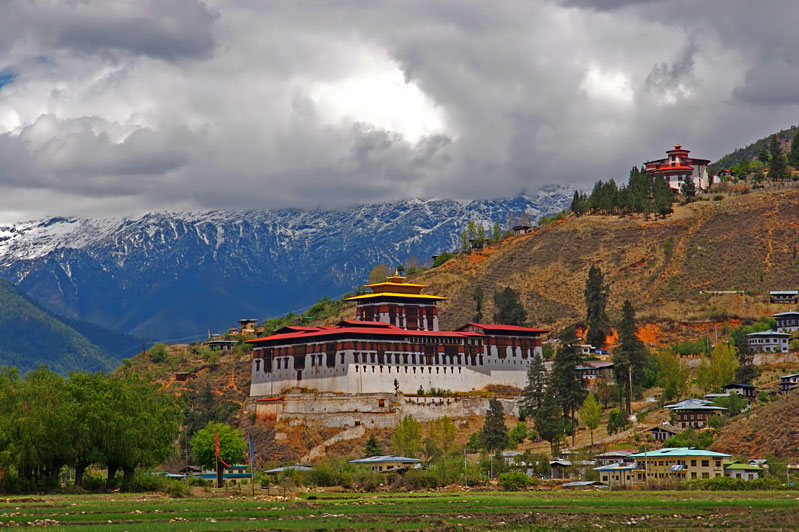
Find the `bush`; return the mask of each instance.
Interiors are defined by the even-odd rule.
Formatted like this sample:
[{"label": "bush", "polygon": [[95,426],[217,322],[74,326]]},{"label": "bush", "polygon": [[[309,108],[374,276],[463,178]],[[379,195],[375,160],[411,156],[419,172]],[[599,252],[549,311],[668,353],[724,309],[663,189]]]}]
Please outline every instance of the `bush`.
[{"label": "bush", "polygon": [[785,484],[783,479],[765,477],[760,479],[746,480],[728,477],[717,477],[712,479],[693,480],[687,485],[690,489],[714,491],[746,491],[769,490],[794,490],[799,489],[799,485],[789,485]]},{"label": "bush", "polygon": [[527,487],[533,483],[533,479],[524,473],[519,471],[513,471],[511,472],[503,473],[498,476],[498,480],[504,491],[518,491]]},{"label": "bush", "polygon": [[427,470],[417,469],[410,469],[403,474],[397,476],[396,483],[397,484],[409,490],[435,489],[440,486],[440,483],[432,471]]},{"label": "bush", "polygon": [[102,491],[106,486],[106,482],[105,478],[98,476],[88,475],[84,475],[82,482],[82,488],[87,491],[91,491],[96,492]]},{"label": "bush", "polygon": [[157,472],[136,472],[131,480],[123,483],[123,490],[130,492],[158,492],[167,494],[173,497],[182,497],[189,494],[189,490],[184,481],[168,478]]},{"label": "bush", "polygon": [[35,491],[35,484],[13,473],[7,473],[0,477],[0,492],[10,494],[15,494],[26,493]]},{"label": "bush", "polygon": [[167,348],[165,344],[161,343],[155,343],[150,349],[148,353],[151,361],[155,363],[159,363],[163,362],[166,358],[167,352]]},{"label": "bush", "polygon": [[443,252],[434,259],[433,264],[433,268],[440,266],[445,263],[449,260],[456,256],[456,254],[448,252]]},{"label": "bush", "polygon": [[716,195],[713,197],[713,201],[721,201],[723,200],[723,196],[721,195]]}]

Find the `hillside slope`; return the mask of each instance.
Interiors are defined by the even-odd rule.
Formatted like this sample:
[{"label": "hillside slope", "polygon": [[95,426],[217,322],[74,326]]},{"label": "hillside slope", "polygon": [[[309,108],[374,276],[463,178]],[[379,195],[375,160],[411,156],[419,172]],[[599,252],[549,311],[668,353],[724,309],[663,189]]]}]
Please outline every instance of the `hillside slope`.
[{"label": "hillside slope", "polygon": [[23,372],[33,369],[41,365],[46,365],[56,372],[65,373],[75,370],[109,370],[116,366],[117,362],[103,353],[103,351],[74,329],[66,325],[23,295],[8,281],[0,278],[0,366],[16,366]]},{"label": "hillside slope", "polygon": [[[510,238],[480,255],[462,255],[413,279],[430,285],[426,292],[448,296],[442,304],[441,328],[455,327],[473,319],[473,290],[480,285],[486,295],[484,318],[490,320],[494,310],[491,294],[507,285],[518,290],[532,324],[557,329],[581,320],[585,312],[583,293],[588,270],[593,263],[600,267],[610,288],[609,311],[611,319],[617,317],[624,299],[631,299],[643,321],[686,321],[735,316],[760,317],[786,308],[767,304],[768,290],[799,288],[799,188],[783,187],[742,195],[729,196],[720,201],[700,201],[684,206],[676,206],[675,214],[665,219],[645,220],[641,217],[573,216],[527,235]],[[711,294],[707,291],[746,291],[746,296],[735,294]]]},{"label": "hillside slope", "polygon": [[[711,164],[711,170],[714,174],[725,168],[729,168],[740,163],[744,160],[756,160],[762,148],[763,149],[769,150],[770,139],[774,135],[772,135],[759,139],[743,148],[739,148],[729,154],[722,157],[717,161]],[[791,143],[798,130],[797,126],[792,126],[791,128],[779,131],[775,134],[784,152],[790,151]]]},{"label": "hillside slope", "polygon": [[770,454],[795,460],[799,459],[799,420],[796,415],[799,404],[799,392],[792,392],[775,402],[756,409],[749,415],[745,414],[725,427],[711,448],[716,451],[723,452],[737,456],[761,459]]}]

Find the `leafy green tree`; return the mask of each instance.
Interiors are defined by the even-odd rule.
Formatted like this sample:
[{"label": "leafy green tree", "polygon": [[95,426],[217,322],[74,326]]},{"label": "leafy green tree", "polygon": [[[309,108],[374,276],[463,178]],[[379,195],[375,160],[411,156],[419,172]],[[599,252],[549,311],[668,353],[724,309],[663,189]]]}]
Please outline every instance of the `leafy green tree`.
[{"label": "leafy green tree", "polygon": [[663,447],[695,447],[699,449],[707,449],[713,442],[714,436],[712,432],[704,431],[696,431],[690,428],[681,433],[673,436],[664,441]]},{"label": "leafy green tree", "polygon": [[592,265],[589,271],[584,293],[586,305],[586,319],[589,329],[587,340],[593,346],[600,348],[604,345],[606,337],[610,332],[609,322],[606,313],[606,307],[608,296],[608,290],[607,286],[604,282],[603,274],[598,266]]},{"label": "leafy green tree", "polygon": [[162,343],[155,343],[148,352],[148,355],[151,361],[155,363],[159,363],[163,362],[166,358],[168,351],[166,345]]},{"label": "leafy green tree", "polygon": [[630,424],[630,423],[626,415],[618,409],[614,409],[610,411],[608,419],[607,428],[608,434],[613,435],[626,429]]},{"label": "leafy green tree", "polygon": [[593,432],[599,425],[601,418],[601,408],[594,395],[589,393],[586,397],[579,411],[580,418],[584,425],[589,428],[591,440],[591,446],[593,449]]},{"label": "leafy green tree", "polygon": [[376,283],[385,281],[388,275],[388,267],[384,264],[377,264],[371,271],[369,275],[369,283]]},{"label": "leafy green tree", "polygon": [[444,456],[450,456],[455,448],[455,444],[456,428],[454,423],[449,417],[445,416],[435,420],[430,427],[430,438],[435,446],[440,449]]},{"label": "leafy green tree", "polygon": [[577,371],[577,367],[582,361],[580,353],[577,347],[578,340],[573,329],[568,329],[560,339],[560,346],[555,356],[552,369],[551,392],[558,400],[564,415],[571,419],[572,435],[572,444],[576,444],[576,411],[582,403],[587,393],[585,381]]},{"label": "leafy green tree", "polygon": [[[203,468],[217,470],[217,487],[222,487],[223,461],[231,466],[243,459],[247,444],[244,434],[231,426],[223,423],[211,422],[196,433],[191,441],[192,452],[195,462]],[[219,461],[216,454],[216,445],[217,433],[219,442]]]},{"label": "leafy green tree", "polygon": [[703,358],[697,371],[697,382],[702,390],[706,393],[719,388],[731,382],[735,375],[735,372],[738,366],[738,359],[735,352],[734,347],[724,342],[718,342],[712,351],[709,358]]},{"label": "leafy green tree", "polygon": [[508,434],[508,441],[510,447],[514,448],[526,438],[528,437],[528,429],[527,425],[523,422],[519,422],[512,428]]},{"label": "leafy green tree", "polygon": [[565,434],[565,428],[560,406],[557,400],[553,394],[546,394],[543,402],[539,408],[534,412],[534,419],[535,429],[541,438],[550,443],[553,455],[555,454],[555,449]]},{"label": "leafy green tree", "polygon": [[[631,400],[634,390],[639,387],[645,381],[645,371],[648,355],[646,348],[637,335],[637,327],[634,308],[629,300],[625,300],[622,309],[622,318],[618,325],[620,344],[613,352],[614,372],[617,382],[623,385],[626,393],[626,413],[631,415]],[[631,370],[633,389],[630,389],[630,379],[627,373]]]},{"label": "leafy green tree", "polygon": [[726,397],[719,397],[714,399],[714,404],[723,408],[726,408],[726,414],[730,416],[734,416],[738,414],[748,407],[749,403],[746,399],[737,393],[731,393]]},{"label": "leafy green tree", "polygon": [[183,429],[181,433],[180,442],[181,449],[185,449],[194,434],[210,422],[231,423],[235,414],[239,409],[239,405],[232,401],[228,401],[218,398],[207,380],[201,382],[195,389],[186,391],[183,396],[184,411],[183,409],[184,420]]},{"label": "leafy green tree", "polygon": [[474,302],[474,314],[473,321],[478,323],[482,322],[483,318],[484,293],[481,287],[478,284],[475,288],[472,294]]},{"label": "leafy green tree", "polygon": [[484,448],[490,451],[500,451],[506,447],[508,442],[508,431],[504,419],[504,410],[499,400],[492,398],[489,402],[489,409],[486,415],[481,434]]},{"label": "leafy green tree", "polygon": [[465,231],[461,233],[460,237],[461,247],[461,251],[468,251],[470,248],[469,236],[466,231]]},{"label": "leafy green tree", "polygon": [[771,155],[769,171],[769,178],[773,180],[779,180],[787,178],[787,165],[782,147],[778,140],[777,135],[771,137],[769,150]]},{"label": "leafy green tree", "polygon": [[178,399],[160,388],[157,384],[146,381],[138,375],[131,375],[123,378],[110,378],[110,397],[106,398],[112,413],[112,418],[102,432],[101,449],[104,463],[108,469],[109,479],[113,479],[117,471],[121,469],[127,483],[132,480],[136,468],[153,465],[166,459],[174,450],[174,442],[177,437],[182,420],[181,406]]},{"label": "leafy green tree", "polygon": [[371,434],[367,440],[365,446],[364,453],[366,457],[382,455],[383,451],[378,443],[374,434]]},{"label": "leafy green tree", "polygon": [[546,393],[545,389],[546,383],[546,372],[543,359],[540,354],[535,353],[527,372],[527,384],[522,393],[522,397],[520,405],[520,414],[524,417],[533,417],[537,409],[541,407]]},{"label": "leafy green tree", "polygon": [[415,458],[421,449],[421,428],[418,422],[410,415],[406,415],[397,425],[391,443],[391,449],[394,454],[412,458]]},{"label": "leafy green tree", "polygon": [[520,301],[519,294],[509,286],[503,290],[495,292],[493,297],[496,309],[494,316],[494,322],[499,324],[523,326],[527,320],[527,315]]},{"label": "leafy green tree", "polygon": [[669,351],[663,351],[657,357],[659,368],[657,385],[663,388],[663,396],[664,400],[669,401],[680,399],[686,395],[690,386],[690,367],[673,353]]}]

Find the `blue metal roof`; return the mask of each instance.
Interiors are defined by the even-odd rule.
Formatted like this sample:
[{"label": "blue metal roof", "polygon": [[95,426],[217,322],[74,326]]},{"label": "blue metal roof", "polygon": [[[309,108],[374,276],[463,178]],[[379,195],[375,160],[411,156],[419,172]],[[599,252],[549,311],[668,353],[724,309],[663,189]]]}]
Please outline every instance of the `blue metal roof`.
[{"label": "blue metal roof", "polygon": [[280,473],[286,471],[311,471],[312,469],[311,467],[299,465],[295,465],[291,466],[288,466],[271,469],[264,472],[268,474],[273,474]]},{"label": "blue metal roof", "polygon": [[694,456],[699,457],[716,457],[720,458],[732,456],[732,455],[688,447],[679,447],[677,448],[663,448],[658,450],[639,453],[632,455],[635,458],[649,458],[672,457]]}]

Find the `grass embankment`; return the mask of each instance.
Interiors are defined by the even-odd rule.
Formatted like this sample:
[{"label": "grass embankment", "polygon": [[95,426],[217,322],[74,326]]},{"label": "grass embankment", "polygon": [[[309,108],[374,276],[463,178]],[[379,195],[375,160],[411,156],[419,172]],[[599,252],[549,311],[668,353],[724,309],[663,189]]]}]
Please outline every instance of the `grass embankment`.
[{"label": "grass embankment", "polygon": [[637,530],[694,530],[698,529],[779,530],[793,528],[799,515],[796,493],[774,492],[678,492],[579,492],[360,494],[318,494],[301,498],[266,497],[203,497],[172,499],[151,495],[59,495],[0,499],[0,527],[20,525],[30,530],[101,531],[202,530],[402,530],[434,527],[445,530],[563,530],[623,530],[634,524]]}]

